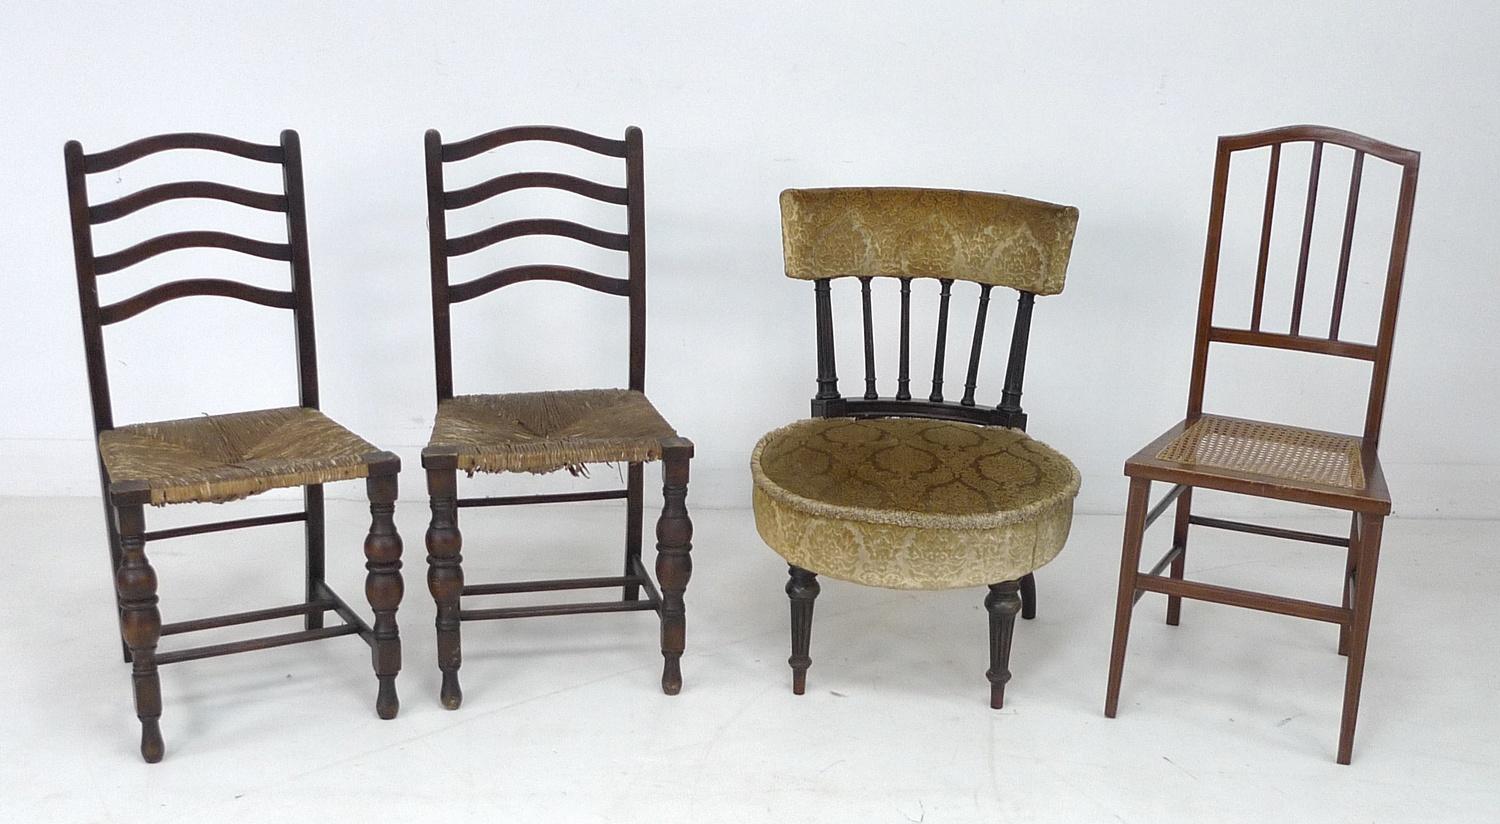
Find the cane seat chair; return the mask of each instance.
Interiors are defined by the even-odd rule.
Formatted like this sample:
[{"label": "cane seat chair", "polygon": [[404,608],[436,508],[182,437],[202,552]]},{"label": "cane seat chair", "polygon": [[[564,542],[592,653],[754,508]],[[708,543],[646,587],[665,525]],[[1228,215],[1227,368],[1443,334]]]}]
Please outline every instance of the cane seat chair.
[{"label": "cane seat chair", "polygon": [[[392,520],[400,462],[396,455],[380,450],[320,412],[300,146],[296,132],[287,129],[274,146],[205,134],[168,134],[143,139],[106,151],[86,155],[78,141],[67,142],[64,152],[85,348],[109,545],[125,658],[132,665],[136,710],[142,726],[141,754],[150,763],[163,757],[159,665],[346,635],[358,635],[371,646],[377,683],[376,714],[389,720],[399,711],[394,682],[400,666],[400,646],[395,615],[401,596],[401,543]],[[297,344],[299,403],[294,406],[164,421],[116,425],[102,327],[125,321],[167,301],[199,295],[230,298],[292,311]],[[302,521],[305,531],[305,594],[299,604],[164,624],[158,611],[157,579],[144,551],[148,543],[209,532]],[[160,203],[180,199],[213,199],[285,215],[287,242],[273,243],[217,231],[185,231],[165,234],[101,256],[94,252],[93,228]],[[165,183],[102,203],[90,203],[88,178],[159,152],[203,149],[281,167],[284,191],[275,195],[207,181]],[[223,249],[290,264],[291,290],[273,290],[220,278],[193,278],[169,282],[102,306],[96,280],[172,250],[198,247]],[[366,591],[376,619],[368,624],[325,581],[324,483],[365,478],[373,521],[364,545],[368,574]],[[304,487],[302,511],[147,531],[143,506],[234,501],[274,488]],[[240,641],[158,652],[160,637],[300,615],[304,630]],[[326,612],[336,613],[342,623],[324,626]]]},{"label": "cane seat chair", "polygon": [[[1183,597],[1338,624],[1340,654],[1348,657],[1337,763],[1350,763],[1362,681],[1383,523],[1392,506],[1377,453],[1418,174],[1419,153],[1345,131],[1319,126],[1294,126],[1219,138],[1186,417],[1135,454],[1124,465],[1130,481],[1105,714],[1116,715],[1133,605],[1147,592],[1167,594],[1166,624],[1178,625]],[[1211,344],[1263,347],[1366,361],[1372,366],[1363,433],[1358,436],[1205,413],[1204,392]],[[1189,530],[1193,525],[1347,548],[1339,606],[1184,580]],[[1344,320],[1346,289],[1351,282],[1351,256],[1366,159],[1392,164],[1401,175],[1374,344],[1348,340]],[[1251,307],[1244,327],[1216,322],[1216,300],[1231,161],[1239,153],[1269,155]],[[1309,175],[1289,321],[1285,331],[1272,331],[1266,313],[1268,263],[1281,163],[1286,147],[1310,143]],[[1351,158],[1341,240],[1328,325],[1312,331],[1304,321],[1312,233],[1322,170],[1330,148]],[[1342,510],[1351,514],[1350,536],[1326,535],[1192,514],[1192,489],[1203,488]],[[1144,531],[1176,501],[1172,547],[1147,573],[1138,571]],[[1159,502],[1149,506],[1150,485],[1158,480],[1172,485]]]},{"label": "cane seat chair", "polygon": [[[681,690],[680,658],[685,644],[684,592],[691,572],[691,525],[685,504],[692,445],[664,420],[645,395],[645,228],[641,130],[631,126],[620,141],[557,126],[519,126],[445,144],[437,130],[427,131],[425,144],[435,344],[437,412],[431,439],[422,454],[433,516],[426,538],[429,555],[429,587],[437,607],[436,629],[442,705],[452,710],[460,707],[461,622],[570,614],[648,610],[659,613],[664,664],[661,686],[668,695]],[[520,282],[560,281],[629,299],[629,371],[627,388],[614,388],[454,395],[450,307]],[[626,500],[625,566],[621,576],[473,584],[465,585],[457,514],[458,508],[607,500]],[[608,185],[556,172],[511,172],[465,188],[445,190],[444,167],[507,145],[533,140],[563,144],[624,161],[625,186]],[[516,189],[557,189],[625,207],[627,232],[618,233],[552,218],[511,220],[459,237],[448,236],[447,215]],[[568,266],[541,264],[513,266],[461,283],[450,283],[448,261],[510,239],[534,235],[564,237],[627,254],[628,277],[611,277]],[[578,475],[590,463],[628,464],[626,488],[606,491],[458,498],[456,473],[544,473],[566,469]],[[462,597],[619,587],[619,599],[534,606],[462,608]],[[656,586],[642,561],[643,465],[655,461],[663,462],[663,510],[657,524]]]},{"label": "cane seat chair", "polygon": [[[819,575],[877,587],[931,590],[986,585],[990,632],[991,706],[1003,707],[1015,615],[1035,616],[1034,572],[1056,557],[1067,539],[1080,476],[1068,458],[1026,434],[1020,396],[1034,297],[1061,292],[1077,219],[1077,209],[1000,194],[928,189],[843,188],[788,190],[780,195],[786,275],[815,283],[818,387],[810,417],[766,434],[752,451],[753,506],[757,529],[763,540],[789,563],[793,693],[805,692],[814,599],[820,594]],[[859,280],[864,336],[865,393],[843,397],[837,387],[831,282],[847,275]],[[995,407],[976,405],[975,394],[991,290],[998,285],[1020,292],[1001,404]],[[883,398],[877,389],[871,286],[874,277],[895,277],[900,283],[901,338],[896,395]],[[932,385],[927,398],[913,397],[910,385],[910,294],[914,279],[937,280],[939,302]],[[962,399],[945,400],[943,385],[952,284],[961,280],[977,285],[978,301]]]}]

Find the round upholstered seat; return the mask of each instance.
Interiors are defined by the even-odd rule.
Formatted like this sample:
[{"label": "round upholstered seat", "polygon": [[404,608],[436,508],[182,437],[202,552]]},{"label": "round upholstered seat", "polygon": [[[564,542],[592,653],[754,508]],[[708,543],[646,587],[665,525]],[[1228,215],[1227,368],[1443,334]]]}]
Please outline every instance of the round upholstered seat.
[{"label": "round upholstered seat", "polygon": [[942,589],[1012,581],[1045,565],[1060,552],[1068,536],[1080,475],[1072,463],[1057,451],[1017,430],[927,419],[901,418],[867,419],[831,418],[802,420],[764,435],[752,452],[753,502],[757,528],[765,542],[794,566],[837,579],[896,589]]}]

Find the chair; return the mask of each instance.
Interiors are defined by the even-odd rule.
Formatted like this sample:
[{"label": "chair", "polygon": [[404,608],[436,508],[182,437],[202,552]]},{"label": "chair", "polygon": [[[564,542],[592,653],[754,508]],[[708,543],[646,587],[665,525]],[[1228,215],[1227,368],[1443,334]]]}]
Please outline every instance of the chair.
[{"label": "chair", "polygon": [[[1003,707],[1015,615],[1035,616],[1034,571],[1056,557],[1066,541],[1080,477],[1069,459],[1024,434],[1027,419],[1019,403],[1034,297],[1061,292],[1078,214],[1076,209],[1004,195],[959,191],[887,188],[785,190],[780,197],[786,275],[815,283],[818,391],[812,401],[812,417],[766,434],[752,452],[753,503],[757,530],[767,544],[789,562],[793,693],[805,693],[814,600],[820,591],[817,575],[893,589],[940,589],[988,585],[991,707]],[[831,282],[846,275],[859,278],[861,297],[865,375],[863,396],[841,396],[836,377]],[[975,405],[975,394],[990,294],[997,284],[1020,292],[1001,402],[997,407]],[[931,394],[914,398],[910,386],[910,294],[915,278],[937,279],[939,303]],[[873,277],[897,277],[900,287],[899,371],[893,398],[877,392],[871,290]],[[959,401],[945,399],[943,385],[951,288],[957,279],[978,285],[978,303],[963,395]]]},{"label": "chair", "polygon": [[[502,129],[446,145],[437,130],[427,131],[425,143],[435,347],[437,411],[432,437],[422,454],[433,516],[426,538],[429,555],[429,587],[437,606],[436,628],[442,704],[451,710],[460,707],[461,622],[551,615],[652,610],[661,616],[662,691],[675,695],[681,688],[680,660],[685,642],[684,594],[691,572],[691,526],[685,502],[693,443],[679,436],[645,397],[645,241],[641,131],[631,126],[621,141],[554,126],[522,126]],[[455,396],[453,382],[450,307],[514,284],[535,280],[558,281],[629,299],[629,388]],[[622,576],[465,585],[458,508],[608,500],[626,500],[625,560]],[[459,190],[444,189],[444,163],[457,163],[504,145],[528,141],[550,141],[625,160],[624,188],[553,172],[511,172]],[[625,206],[627,233],[614,233],[559,219],[513,219],[458,238],[447,236],[446,213],[472,206],[508,191],[538,187],[563,190],[596,200]],[[560,236],[627,254],[628,278],[616,278],[561,265],[521,265],[456,284],[450,282],[447,261],[528,234]],[[580,471],[585,464],[599,462],[628,463],[626,488],[606,491],[490,497],[457,498],[457,471],[486,473]],[[461,597],[469,596],[621,587],[620,599],[549,605],[462,609]],[[657,524],[657,588],[641,561],[644,462],[663,461],[664,506]]]},{"label": "chair", "polygon": [[[402,593],[401,542],[392,522],[399,458],[375,447],[320,413],[300,147],[297,132],[286,130],[277,145],[262,145],[210,134],[168,134],[145,138],[107,151],[86,155],[78,141],[67,142],[64,151],[83,331],[111,561],[126,662],[132,663],[136,711],[142,726],[141,753],[147,762],[159,762],[165,750],[159,727],[161,704],[158,665],[357,633],[371,646],[378,687],[376,706],[380,718],[394,718],[399,708],[394,682],[400,667],[400,645],[395,615]],[[102,327],[125,321],[167,301],[194,296],[227,297],[294,312],[300,396],[298,406],[117,426],[112,407]],[[164,624],[159,615],[156,577],[144,551],[147,543],[203,533],[293,522],[305,524],[305,598],[298,604]],[[162,235],[105,255],[94,254],[92,228],[162,202],[183,199],[213,199],[286,215],[287,242],[273,243],[217,231],[184,231]],[[160,152],[185,149],[208,150],[281,166],[285,191],[275,195],[207,181],[166,183],[102,203],[90,204],[87,178]],[[219,278],[193,278],[166,283],[101,307],[96,280],[166,252],[195,247],[219,248],[290,264],[291,290],[271,290]],[[323,483],[365,477],[373,522],[364,545],[368,572],[366,591],[376,619],[369,625],[325,583]],[[304,487],[303,511],[146,531],[143,505],[235,501],[273,488]],[[301,615],[306,629],[257,639],[157,652],[159,637]],[[324,627],[324,613],[332,611],[344,622]]]},{"label": "chair", "polygon": [[[1337,762],[1350,763],[1364,664],[1383,520],[1392,508],[1377,451],[1418,173],[1419,153],[1345,131],[1318,126],[1292,126],[1219,139],[1186,417],[1131,457],[1124,466],[1130,482],[1105,715],[1115,717],[1133,605],[1148,591],[1168,595],[1166,624],[1179,624],[1181,599],[1188,598],[1338,624],[1340,654],[1349,656]],[[1367,361],[1372,365],[1363,435],[1355,436],[1209,414],[1202,407],[1210,344],[1257,346]],[[1194,525],[1347,548],[1342,603],[1336,606],[1184,580],[1189,528]],[[1363,169],[1367,156],[1400,166],[1400,185],[1375,344],[1355,343],[1340,337]],[[1247,329],[1215,323],[1215,298],[1231,158],[1237,153],[1268,150],[1269,162],[1253,300]],[[1284,145],[1311,142],[1310,171],[1289,324],[1286,332],[1266,331],[1263,321],[1268,261],[1280,165]],[[1321,171],[1328,145],[1353,150],[1339,258],[1328,327],[1304,334],[1303,320],[1310,247]],[[1197,487],[1350,511],[1352,522],[1349,537],[1318,534],[1191,514],[1192,490]],[[1176,500],[1172,547],[1147,573],[1138,572],[1143,533]],[[1162,500],[1147,510],[1152,481],[1173,484]]]}]

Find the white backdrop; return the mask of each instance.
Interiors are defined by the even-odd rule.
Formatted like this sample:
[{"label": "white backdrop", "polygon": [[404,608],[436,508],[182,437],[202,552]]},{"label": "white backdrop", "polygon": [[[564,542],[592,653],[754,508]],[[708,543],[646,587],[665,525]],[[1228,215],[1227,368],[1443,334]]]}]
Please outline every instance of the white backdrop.
[{"label": "white backdrop", "polygon": [[[1179,417],[1184,403],[1215,136],[1304,121],[1340,126],[1423,151],[1423,167],[1382,452],[1400,516],[1500,517],[1500,440],[1492,435],[1500,380],[1495,364],[1497,158],[1500,10],[1491,4],[1362,2],[934,3],[577,4],[271,2],[124,7],[11,4],[0,32],[0,168],[3,349],[0,358],[0,494],[97,495],[60,152],[70,137],[92,152],[159,131],[212,131],[268,143],[287,126],[303,135],[324,410],[416,468],[433,409],[421,139],[429,126],[453,140],[504,125],[551,122],[616,136],[630,123],[645,130],[650,298],[649,395],[698,449],[692,497],[699,505],[744,506],[748,500],[747,452],[761,432],[805,413],[813,385],[811,287],[781,277],[776,192],[788,186],[877,184],[946,186],[1010,192],[1079,206],[1082,213],[1066,292],[1038,303],[1025,400],[1033,433],[1072,456],[1085,474],[1081,510],[1117,512],[1124,502],[1123,459]],[[108,342],[121,422],[295,402],[289,319],[247,304],[202,298],[173,303],[112,329]],[[623,383],[623,304],[548,284],[501,291],[458,311],[460,392]],[[1212,408],[1358,431],[1363,396],[1344,399],[1364,370],[1325,369],[1295,357],[1216,356]],[[106,299],[127,295],[155,279],[205,274],[224,254],[179,252],[104,285]],[[1329,161],[1325,209],[1336,223],[1318,226],[1322,242],[1337,235],[1347,160]],[[956,303],[949,385],[959,385],[971,304]],[[92,178],[96,199],[144,185],[112,173]],[[1002,363],[994,356],[982,377],[981,397],[998,402]],[[989,327],[995,356],[1008,336],[1009,300]],[[505,159],[474,162],[473,180],[501,171]],[[405,500],[421,499],[420,471],[405,473]],[[1378,283],[1379,265],[1356,268],[1355,287]],[[110,238],[188,214],[167,210]],[[1306,365],[1306,379],[1278,387],[1278,372]],[[841,360],[846,389],[856,384],[858,360]],[[510,488],[586,481],[514,479]],[[1283,186],[1298,200],[1303,183],[1288,171]],[[1294,234],[1300,203],[1279,212]],[[1263,186],[1250,171],[1233,181]]]}]

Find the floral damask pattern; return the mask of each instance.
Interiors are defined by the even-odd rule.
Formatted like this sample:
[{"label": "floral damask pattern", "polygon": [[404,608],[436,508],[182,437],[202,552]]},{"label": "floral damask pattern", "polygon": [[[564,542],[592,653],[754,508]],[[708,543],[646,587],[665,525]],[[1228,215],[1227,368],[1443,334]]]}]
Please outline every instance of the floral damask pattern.
[{"label": "floral damask pattern", "polygon": [[949,422],[901,418],[870,420],[836,418],[803,420],[765,435],[752,453],[753,503],[758,530],[765,541],[791,564],[831,577],[890,588],[933,589],[970,586],[1014,579],[1047,563],[1060,551],[1068,535],[1080,474],[1064,456],[1019,431]]},{"label": "floral damask pattern", "polygon": [[788,189],[781,194],[782,228],[786,274],[791,278],[810,279],[857,275],[955,278],[1049,295],[1062,291],[1078,216],[1078,209],[1007,195],[951,190],[895,188]]}]

